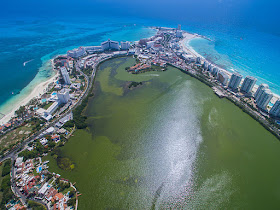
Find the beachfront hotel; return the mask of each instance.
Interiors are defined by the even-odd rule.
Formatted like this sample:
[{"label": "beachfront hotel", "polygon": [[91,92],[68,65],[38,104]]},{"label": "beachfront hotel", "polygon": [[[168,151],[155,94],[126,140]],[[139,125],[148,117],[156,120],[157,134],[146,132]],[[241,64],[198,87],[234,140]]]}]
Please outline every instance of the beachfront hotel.
[{"label": "beachfront hotel", "polygon": [[271,109],[269,113],[273,116],[276,117],[280,117],[280,100],[278,99]]},{"label": "beachfront hotel", "polygon": [[126,41],[127,42],[121,42],[121,50],[128,50],[130,47],[130,42]]},{"label": "beachfront hotel", "polygon": [[79,48],[73,50],[69,50],[67,53],[67,56],[74,58],[78,58],[86,54],[85,48],[83,47],[79,47]]},{"label": "beachfront hotel", "polygon": [[102,51],[102,47],[100,46],[88,46],[83,48],[89,53],[87,54],[92,54],[96,52],[101,52]]},{"label": "beachfront hotel", "polygon": [[228,87],[234,91],[237,91],[242,79],[242,75],[238,73],[233,73],[229,82]]},{"label": "beachfront hotel", "polygon": [[103,51],[107,50],[111,50],[111,49],[115,50],[119,50],[119,42],[110,40],[109,38],[107,41],[101,43],[101,46]]},{"label": "beachfront hotel", "polygon": [[271,100],[273,96],[272,92],[268,89],[265,89],[261,91],[261,94],[257,101],[257,105],[260,109],[265,110],[267,110],[267,106],[270,101]]},{"label": "beachfront hotel", "polygon": [[254,96],[256,101],[258,101],[258,100],[265,89],[269,89],[269,86],[266,84],[261,84],[258,88]]},{"label": "beachfront hotel", "polygon": [[257,79],[251,76],[247,76],[243,82],[241,88],[241,92],[247,93],[247,94],[251,93],[252,90],[257,80]]},{"label": "beachfront hotel", "polygon": [[214,69],[213,67],[212,75],[216,76],[219,72],[219,69],[215,67]]},{"label": "beachfront hotel", "polygon": [[146,48],[148,49],[153,47],[155,43],[155,41],[148,41],[147,44]]},{"label": "beachfront hotel", "polygon": [[65,89],[63,89],[57,93],[58,100],[59,104],[64,104],[68,103],[68,102],[70,99],[69,90]]},{"label": "beachfront hotel", "polygon": [[65,83],[65,84],[70,85],[71,83],[69,75],[65,67],[61,67],[60,69],[61,73],[62,76]]},{"label": "beachfront hotel", "polygon": [[222,84],[222,85],[226,86],[228,82],[229,77],[228,76],[225,72],[221,71],[220,71],[217,76],[218,82],[219,80]]},{"label": "beachfront hotel", "polygon": [[180,38],[183,37],[183,33],[182,30],[176,30],[176,37]]}]

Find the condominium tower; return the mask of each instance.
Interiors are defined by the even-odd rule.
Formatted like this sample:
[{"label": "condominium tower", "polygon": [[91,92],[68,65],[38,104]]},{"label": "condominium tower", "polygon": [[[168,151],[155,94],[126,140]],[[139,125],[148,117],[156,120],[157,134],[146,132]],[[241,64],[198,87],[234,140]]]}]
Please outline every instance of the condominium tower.
[{"label": "condominium tower", "polygon": [[238,73],[233,73],[229,82],[228,87],[235,91],[239,89],[238,88],[240,84],[242,77],[243,76]]},{"label": "condominium tower", "polygon": [[252,90],[257,80],[256,78],[249,76],[247,76],[243,82],[241,88],[241,92],[247,93],[251,93]]},{"label": "condominium tower", "polygon": [[268,89],[269,89],[269,86],[266,84],[261,84],[258,88],[254,96],[256,101],[258,101],[258,100],[261,95],[263,91],[263,90]]},{"label": "condominium tower", "polygon": [[272,115],[276,117],[280,117],[280,100],[278,99],[271,109],[269,113]]},{"label": "condominium tower", "polygon": [[267,110],[267,106],[270,101],[271,100],[273,96],[272,92],[268,89],[264,89],[261,91],[261,95],[258,97],[257,104],[258,107],[264,110]]},{"label": "condominium tower", "polygon": [[130,47],[130,42],[126,41],[127,42],[121,42],[121,50],[128,50]]},{"label": "condominium tower", "polygon": [[65,84],[70,85],[71,83],[69,75],[66,68],[65,67],[61,67],[60,69],[61,73],[62,76]]},{"label": "condominium tower", "polygon": [[112,49],[117,50],[119,50],[119,42],[110,40],[109,38],[107,41],[101,43],[101,46],[103,51]]}]

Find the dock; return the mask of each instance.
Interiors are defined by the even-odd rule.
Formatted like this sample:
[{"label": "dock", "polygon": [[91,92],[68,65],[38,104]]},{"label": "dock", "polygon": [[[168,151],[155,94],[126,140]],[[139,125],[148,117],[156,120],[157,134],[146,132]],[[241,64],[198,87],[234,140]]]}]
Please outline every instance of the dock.
[{"label": "dock", "polygon": [[214,87],[212,88],[215,94],[220,98],[226,97],[225,96],[225,95],[223,91],[216,87]]}]

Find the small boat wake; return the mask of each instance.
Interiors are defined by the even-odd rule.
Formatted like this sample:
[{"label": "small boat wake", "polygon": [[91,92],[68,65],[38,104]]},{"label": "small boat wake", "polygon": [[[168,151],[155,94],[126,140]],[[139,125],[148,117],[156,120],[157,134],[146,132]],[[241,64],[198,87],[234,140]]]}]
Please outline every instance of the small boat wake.
[{"label": "small boat wake", "polygon": [[25,61],[23,64],[23,66],[26,66],[26,64],[34,60],[35,59],[30,59],[32,60]]}]

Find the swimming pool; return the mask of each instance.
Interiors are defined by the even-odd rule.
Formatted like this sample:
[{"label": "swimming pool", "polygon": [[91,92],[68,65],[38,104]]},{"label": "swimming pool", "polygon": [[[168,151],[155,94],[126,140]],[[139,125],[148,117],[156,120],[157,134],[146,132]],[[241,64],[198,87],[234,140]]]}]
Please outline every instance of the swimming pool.
[{"label": "swimming pool", "polygon": [[37,171],[36,169],[37,173],[40,173],[42,171],[42,167],[41,166],[37,167]]}]

